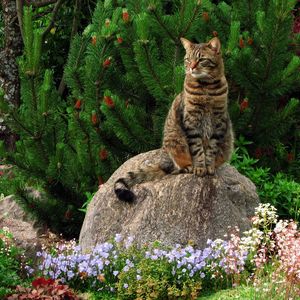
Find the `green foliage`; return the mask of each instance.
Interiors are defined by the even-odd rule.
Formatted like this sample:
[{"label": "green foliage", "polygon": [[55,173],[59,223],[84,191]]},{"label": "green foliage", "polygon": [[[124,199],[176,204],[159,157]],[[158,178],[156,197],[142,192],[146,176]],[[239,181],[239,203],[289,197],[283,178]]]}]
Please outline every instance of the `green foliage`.
[{"label": "green foliage", "polygon": [[78,210],[84,213],[86,213],[87,209],[88,206],[95,194],[95,193],[86,192],[85,194],[86,198],[86,200],[83,204],[81,208]]},{"label": "green foliage", "polygon": [[[130,268],[128,271],[120,273],[117,284],[118,297],[121,299],[145,299],[149,297],[152,299],[196,299],[197,295],[199,295],[201,288],[201,279],[196,277],[190,278],[188,272],[182,272],[180,279],[177,284],[176,276],[172,274],[172,268],[175,267],[166,260],[157,259],[157,260],[147,257],[147,251],[146,254],[136,253],[133,256],[137,262],[134,268]],[[157,243],[156,247],[160,248],[162,246]]]},{"label": "green foliage", "polygon": [[300,184],[288,178],[284,173],[278,173],[274,176],[270,178],[273,178],[269,181],[264,182],[259,190],[259,195],[264,202],[268,202],[278,208],[279,215],[283,218],[292,218],[300,222]]},{"label": "green foliage", "polygon": [[24,283],[20,275],[20,259],[21,251],[13,245],[13,241],[12,236],[8,231],[4,229],[0,229],[0,297],[1,299],[6,295],[12,292],[12,290],[15,286],[19,284]]},{"label": "green foliage", "polygon": [[255,184],[257,188],[257,191],[262,202],[266,203],[270,203],[277,208],[279,216],[286,219],[291,218],[299,222],[300,220],[300,184],[296,182],[285,174],[281,172],[274,175],[272,175],[269,168],[257,167],[258,160],[250,157],[246,146],[253,143],[246,140],[242,136],[236,140],[236,149],[231,162],[240,172],[252,180]]},{"label": "green foliage", "polygon": [[[15,150],[7,151],[2,147],[2,157],[14,166],[9,175],[1,177],[0,189],[3,194],[15,194],[22,205],[41,219],[47,222],[56,230],[65,228],[64,233],[72,236],[78,232],[81,221],[81,215],[76,208],[81,204],[80,200],[81,194],[76,189],[79,179],[85,189],[85,184],[92,181],[88,176],[84,180],[84,172],[79,174],[75,171],[76,167],[76,156],[68,155],[74,151],[73,145],[68,144],[67,127],[64,117],[66,105],[59,97],[54,85],[53,73],[50,69],[43,70],[41,63],[42,43],[41,33],[39,29],[33,29],[32,22],[32,8],[25,8],[24,13],[25,53],[18,61],[20,73],[22,102],[19,108],[6,105],[3,99],[1,110],[8,116],[6,121],[10,128],[18,133],[19,139],[16,143]],[[39,189],[43,189],[47,196],[43,201],[30,196],[27,191],[32,185]],[[72,175],[65,178],[66,167]],[[72,223],[74,227],[65,225]]]}]

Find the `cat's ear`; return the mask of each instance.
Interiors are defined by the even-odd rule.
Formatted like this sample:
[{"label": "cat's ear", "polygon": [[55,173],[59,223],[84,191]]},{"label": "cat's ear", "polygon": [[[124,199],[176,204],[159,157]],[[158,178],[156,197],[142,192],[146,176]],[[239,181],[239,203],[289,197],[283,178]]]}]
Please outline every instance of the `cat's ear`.
[{"label": "cat's ear", "polygon": [[208,47],[213,50],[218,54],[219,54],[221,49],[221,45],[220,40],[216,37],[215,37],[211,39],[207,44]]},{"label": "cat's ear", "polygon": [[185,38],[180,38],[180,40],[182,44],[186,51],[189,51],[191,48],[193,44],[193,43],[188,40]]}]

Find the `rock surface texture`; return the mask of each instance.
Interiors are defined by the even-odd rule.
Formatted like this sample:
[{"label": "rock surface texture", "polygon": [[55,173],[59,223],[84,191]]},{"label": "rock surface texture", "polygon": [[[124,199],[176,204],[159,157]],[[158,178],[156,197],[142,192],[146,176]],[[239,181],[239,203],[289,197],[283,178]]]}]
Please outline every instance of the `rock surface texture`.
[{"label": "rock surface texture", "polygon": [[205,247],[207,239],[223,238],[228,231],[228,226],[238,226],[242,232],[250,228],[250,217],[254,215],[254,210],[259,201],[254,184],[247,178],[239,173],[234,167],[226,164],[217,170],[217,175],[201,178],[191,174],[168,175],[161,180],[152,181],[134,186],[133,191],[136,195],[136,201],[130,204],[119,201],[114,194],[113,185],[116,179],[123,176],[126,172],[137,170],[140,166],[157,162],[160,150],[155,150],[136,156],[125,162],[97,192],[88,207],[87,213],[80,234],[80,245],[86,250],[113,237],[117,233],[127,236],[134,236],[138,244],[159,240],[167,245],[186,244],[189,240],[193,240],[196,246],[200,248]]},{"label": "rock surface texture", "polygon": [[0,200],[0,228],[7,227],[9,231],[13,236],[15,245],[24,250],[27,257],[35,258],[36,251],[40,250],[42,244],[48,244],[50,239],[54,239],[52,234],[42,226],[21,208],[19,204],[15,200],[13,195],[4,198]]}]

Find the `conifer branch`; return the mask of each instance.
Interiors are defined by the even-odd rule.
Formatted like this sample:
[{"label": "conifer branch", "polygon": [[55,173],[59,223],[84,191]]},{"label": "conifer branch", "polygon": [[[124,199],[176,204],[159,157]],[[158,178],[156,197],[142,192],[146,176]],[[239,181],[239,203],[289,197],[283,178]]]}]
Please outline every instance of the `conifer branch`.
[{"label": "conifer branch", "polygon": [[[88,41],[87,39],[82,42],[81,43],[80,48],[76,57],[76,60],[74,64],[72,64],[72,70],[75,70],[73,71],[72,72],[72,77],[76,83],[78,88],[80,91],[80,93],[83,93],[83,85],[81,82],[78,70],[80,59],[86,48],[86,43],[87,45]],[[59,95],[62,96],[63,90],[63,85],[60,85],[58,91]]]},{"label": "conifer branch", "polygon": [[[194,8],[193,14],[185,28],[183,29],[179,35],[179,37],[183,37],[189,30],[196,18],[200,9],[200,5],[196,5],[195,10]],[[179,44],[179,41],[178,42]]]},{"label": "conifer branch", "polygon": [[35,111],[37,111],[37,104],[38,102],[36,92],[35,88],[36,90],[34,79],[32,76],[30,79],[30,85],[32,96],[32,98],[34,106]]},{"label": "conifer branch", "polygon": [[157,75],[153,68],[153,66],[152,66],[150,57],[148,49],[144,43],[143,46],[143,47],[145,51],[146,55],[146,59],[150,72],[153,77],[158,84],[160,88],[163,92],[165,95],[164,89],[161,84],[160,79]]},{"label": "conifer branch", "polygon": [[84,125],[80,119],[78,114],[77,113],[75,119],[76,119],[82,131],[85,135],[87,139],[88,145],[88,152],[90,160],[90,161],[93,165],[93,159],[91,147],[90,135],[89,133],[84,126]]},{"label": "conifer branch", "polygon": [[153,13],[157,21],[160,25],[165,31],[174,42],[175,44],[178,43],[178,39],[173,35],[171,31],[169,31],[169,30],[164,23],[162,19],[161,20],[159,13],[158,15],[156,10],[152,10],[151,12]]},{"label": "conifer branch", "polygon": [[11,115],[16,124],[21,128],[28,134],[32,137],[34,137],[33,131],[32,133],[28,128],[24,126],[21,122],[16,116],[14,112],[12,112]]},{"label": "conifer branch", "polygon": [[58,0],[56,3],[52,12],[52,17],[48,26],[44,31],[42,35],[43,38],[49,33],[55,22],[57,15],[59,11],[59,9],[62,4],[64,0]]},{"label": "conifer branch", "polygon": [[[104,69],[102,69],[102,73],[101,71],[99,78],[95,83],[96,87],[96,99],[98,102],[97,112],[100,116],[101,113],[100,112],[101,99],[100,94],[100,88],[101,80],[103,79],[104,73]],[[110,40],[106,43],[105,43],[103,47],[101,52],[100,57],[103,57],[106,50],[110,44]]]},{"label": "conifer branch", "polygon": [[[71,44],[75,35],[77,34],[80,17],[81,6],[82,0],[76,0],[74,9],[74,13],[72,25],[70,40],[70,44],[69,48],[71,48]],[[66,85],[64,77],[66,76],[63,74],[59,85],[58,92],[60,96],[62,96],[65,90]]]}]

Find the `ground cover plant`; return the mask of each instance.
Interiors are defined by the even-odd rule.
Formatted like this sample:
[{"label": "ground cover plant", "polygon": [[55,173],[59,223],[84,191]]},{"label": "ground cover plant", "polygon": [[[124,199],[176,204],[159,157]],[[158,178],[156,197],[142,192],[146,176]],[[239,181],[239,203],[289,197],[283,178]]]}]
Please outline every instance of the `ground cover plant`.
[{"label": "ground cover plant", "polygon": [[16,285],[20,284],[24,284],[24,279],[20,270],[22,267],[21,260],[22,262],[22,254],[21,250],[17,248],[14,244],[12,236],[7,227],[0,229],[0,300],[7,294],[13,291]]},{"label": "ground cover plant", "polygon": [[[73,241],[58,243],[53,247],[37,252],[38,263],[34,266],[26,266],[28,275],[32,282],[33,288],[24,288],[18,287],[7,299],[25,299],[20,296],[29,294],[40,285],[39,294],[48,295],[55,291],[60,295],[69,295],[70,299],[76,299],[84,296],[90,299],[171,299],[212,299],[221,293],[237,295],[248,295],[250,299],[297,299],[300,295],[300,255],[299,251],[300,243],[299,231],[294,221],[278,221],[276,209],[269,204],[263,204],[258,207],[252,221],[252,228],[240,236],[237,228],[230,228],[227,238],[207,241],[207,246],[203,249],[198,249],[193,246],[192,241],[187,246],[176,245],[169,247],[156,242],[138,247],[134,242],[134,238],[117,235],[110,241],[97,245],[92,249],[84,251]],[[231,290],[220,291],[227,288]]]}]

